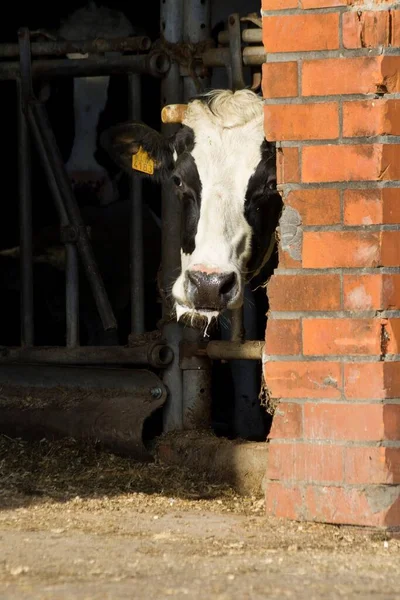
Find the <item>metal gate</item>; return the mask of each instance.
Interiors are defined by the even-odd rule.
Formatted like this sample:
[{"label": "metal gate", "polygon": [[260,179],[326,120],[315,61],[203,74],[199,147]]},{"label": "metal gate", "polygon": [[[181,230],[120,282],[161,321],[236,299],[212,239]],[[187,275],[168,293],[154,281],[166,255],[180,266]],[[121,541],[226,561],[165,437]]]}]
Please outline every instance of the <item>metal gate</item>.
[{"label": "metal gate", "polygon": [[[16,80],[18,108],[18,142],[21,304],[21,343],[19,347],[0,347],[0,384],[9,399],[5,410],[1,409],[1,427],[25,418],[24,427],[52,427],[55,417],[46,417],[43,411],[32,409],[28,420],[17,389],[54,390],[60,385],[68,391],[70,403],[59,408],[64,416],[64,432],[73,435],[100,435],[117,450],[129,451],[142,458],[148,454],[141,440],[143,422],[152,412],[165,404],[163,431],[200,428],[209,424],[211,371],[211,360],[260,359],[264,341],[244,342],[241,309],[232,316],[231,341],[204,341],[197,331],[170,320],[168,299],[163,298],[163,323],[162,338],[155,341],[143,341],[144,326],[142,200],[141,182],[133,177],[130,184],[131,220],[131,267],[130,271],[131,333],[128,346],[79,346],[79,291],[78,268],[81,260],[104,330],[115,330],[117,325],[95,257],[88,232],[77,203],[43,102],[34,95],[33,82],[42,78],[121,74],[128,76],[131,120],[140,120],[141,73],[161,78],[161,105],[184,102],[210,84],[210,68],[225,67],[231,89],[245,88],[244,66],[259,66],[265,59],[259,20],[253,16],[242,18],[237,14],[229,15],[228,30],[219,33],[218,46],[210,40],[210,0],[162,0],[161,5],[161,39],[153,45],[148,37],[67,41],[32,42],[29,30],[25,28],[18,31],[18,44],[0,44],[0,80]],[[30,164],[30,135],[39,154],[60,221],[60,239],[66,249],[66,346],[41,347],[34,344],[31,169]],[[168,289],[180,265],[180,213],[171,191],[166,185],[162,192],[162,287]],[[81,389],[96,392],[83,412],[92,412],[97,426],[89,425],[79,411]],[[88,53],[88,58],[76,60],[64,57],[69,52]],[[253,74],[254,88],[259,86],[261,78],[258,67]],[[175,126],[165,124],[162,130],[171,135]],[[119,52],[117,56],[102,56],[107,52]]]}]

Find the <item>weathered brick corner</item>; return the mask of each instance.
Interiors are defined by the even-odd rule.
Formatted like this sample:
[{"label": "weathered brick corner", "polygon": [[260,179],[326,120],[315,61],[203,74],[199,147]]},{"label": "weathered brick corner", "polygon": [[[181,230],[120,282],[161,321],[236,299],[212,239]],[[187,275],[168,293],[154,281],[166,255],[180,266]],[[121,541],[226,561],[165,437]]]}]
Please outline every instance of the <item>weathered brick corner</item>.
[{"label": "weathered brick corner", "polygon": [[278,142],[278,181],[286,205],[280,223],[280,263],[267,288],[271,307],[266,334],[265,377],[272,398],[278,402],[269,439],[269,460],[266,477],[266,510],[271,516],[388,528],[400,528],[400,139],[400,53],[400,7],[399,2],[350,0],[262,0],[264,42],[268,60],[263,66],[263,92],[265,100],[265,130],[267,139]]}]

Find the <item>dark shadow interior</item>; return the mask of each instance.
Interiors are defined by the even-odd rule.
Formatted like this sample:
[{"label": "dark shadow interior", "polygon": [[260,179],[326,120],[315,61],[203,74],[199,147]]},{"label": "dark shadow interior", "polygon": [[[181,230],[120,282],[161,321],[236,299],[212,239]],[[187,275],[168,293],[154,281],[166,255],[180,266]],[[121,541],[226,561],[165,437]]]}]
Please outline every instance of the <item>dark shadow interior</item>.
[{"label": "dark shadow interior", "polygon": [[[1,167],[2,181],[2,201],[0,205],[0,250],[12,248],[19,244],[16,97],[14,82],[0,81],[2,104],[0,119],[4,157]],[[35,345],[65,345],[64,273],[45,262],[34,263]],[[17,42],[17,29],[25,25],[32,31],[40,29],[55,30],[61,20],[83,3],[70,0],[63,3],[27,3],[22,11],[18,5],[10,5],[0,24],[0,42]],[[13,257],[0,256],[0,269],[1,309],[0,314],[0,346],[17,346],[20,342],[19,292],[20,289],[19,261]],[[74,133],[72,102],[72,81],[64,77],[54,80],[47,106],[48,113],[64,160],[68,158],[72,145]],[[235,427],[232,380],[229,363],[215,362],[213,368],[213,385],[212,426],[216,434],[232,438],[239,436]],[[144,239],[152,249],[146,252],[145,323],[147,332],[155,330],[161,317],[161,305],[157,291],[157,274],[161,249],[161,233],[151,220]],[[48,227],[51,240],[58,226],[58,219],[37,152],[32,148],[33,236]],[[126,344],[130,329],[130,304],[119,307],[119,298],[112,292],[116,289],[115,277],[119,270],[128,268],[129,254],[123,264],[114,264],[112,253],[112,242],[98,247],[97,257],[118,321],[118,344]],[[137,3],[117,0],[107,4],[110,8],[122,10],[137,27],[154,41],[159,38],[159,0]],[[100,120],[100,127],[106,127],[127,119],[128,113],[126,76],[114,75],[111,80],[109,99]],[[160,129],[160,81],[145,74],[142,78],[142,120],[155,129]],[[86,279],[82,273],[80,284],[81,344],[95,343],[102,327],[98,319],[89,331],[87,323],[96,311]],[[238,0],[232,3],[225,0],[212,1],[212,25],[218,29],[231,12],[236,10],[242,14],[259,11],[259,0]],[[121,200],[107,214],[108,234],[113,228],[114,218],[116,239],[128,249],[127,211],[129,207]],[[265,289],[259,288],[255,293],[254,300],[256,308],[256,339],[263,339],[265,332],[265,317],[268,307]],[[143,195],[145,204],[157,217],[161,217],[160,190],[158,186],[145,182]],[[144,438],[151,439],[161,432],[162,416],[159,410],[145,426]],[[262,432],[245,436],[249,439],[264,440],[271,424],[269,417],[261,407],[260,413],[263,424]],[[90,226],[97,218],[88,198],[80,199],[85,222]],[[224,69],[217,69],[213,75],[213,88],[226,86]],[[106,155],[99,150],[97,160],[109,170],[116,170]],[[123,176],[119,183],[120,198],[127,198],[128,184],[127,177]],[[218,339],[223,328],[223,324],[214,330],[214,336]],[[261,383],[261,366],[257,365],[257,385]]]}]

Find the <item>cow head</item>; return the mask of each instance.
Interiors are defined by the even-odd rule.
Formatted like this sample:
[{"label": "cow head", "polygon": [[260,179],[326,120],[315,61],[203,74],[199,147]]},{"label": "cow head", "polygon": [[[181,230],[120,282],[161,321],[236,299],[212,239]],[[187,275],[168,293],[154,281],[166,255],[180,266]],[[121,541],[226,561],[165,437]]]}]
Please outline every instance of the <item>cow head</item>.
[{"label": "cow head", "polygon": [[177,199],[182,205],[181,258],[181,272],[174,283],[172,290],[178,320],[183,315],[204,317],[209,321],[225,310],[238,308],[243,304],[244,286],[266,263],[275,243],[275,231],[282,207],[281,198],[276,188],[275,146],[265,141],[263,126],[263,100],[250,90],[237,91],[217,90],[192,100],[186,107],[181,128],[169,139],[141,123],[125,123],[107,130],[101,138],[102,145],[123,169],[131,172],[132,167],[154,172],[148,176],[160,182],[169,177],[174,187]]}]

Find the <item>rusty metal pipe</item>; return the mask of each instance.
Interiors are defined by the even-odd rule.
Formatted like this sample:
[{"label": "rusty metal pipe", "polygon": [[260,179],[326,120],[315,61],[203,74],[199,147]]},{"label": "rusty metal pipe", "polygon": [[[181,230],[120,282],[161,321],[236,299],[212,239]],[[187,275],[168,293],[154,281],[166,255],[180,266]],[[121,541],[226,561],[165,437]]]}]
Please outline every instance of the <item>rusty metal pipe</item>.
[{"label": "rusty metal pipe", "polygon": [[13,347],[0,347],[0,364],[17,363],[80,365],[148,365],[155,368],[164,368],[173,360],[173,351],[165,344],[158,341],[130,348],[118,346],[90,346],[70,348],[53,346],[25,348]]},{"label": "rusty metal pipe", "polygon": [[[32,76],[35,78],[49,78],[62,76],[77,77],[100,75],[106,75],[131,72],[134,73],[143,73],[151,75],[155,77],[160,77],[166,73],[170,66],[170,59],[164,52],[156,52],[152,54],[136,55],[127,55],[107,57],[101,57],[82,59],[70,59],[36,60],[32,61]],[[0,62],[0,80],[8,80],[17,79],[20,74],[19,62]]]},{"label": "rusty metal pipe", "polygon": [[236,341],[225,341],[215,340],[207,343],[185,342],[181,342],[181,358],[189,359],[195,356],[203,357],[206,356],[213,360],[261,360],[265,342],[260,340],[256,340],[240,342]]},{"label": "rusty metal pipe", "polygon": [[[209,67],[226,67],[230,65],[230,53],[229,48],[211,48],[202,54],[201,56],[204,66]],[[242,61],[245,66],[255,66],[263,64],[266,59],[266,53],[263,46],[250,46],[242,49]]]},{"label": "rusty metal pipe", "polygon": [[243,48],[242,52],[243,60],[243,64],[247,66],[256,66],[260,65],[264,63],[266,59],[266,52],[264,46],[251,46]]},{"label": "rusty metal pipe", "polygon": [[[64,56],[70,53],[92,54],[96,54],[108,52],[125,52],[146,51],[150,49],[151,45],[151,41],[149,37],[145,36],[137,36],[135,37],[104,39],[100,38],[92,40],[68,40],[40,41],[31,43],[31,52],[32,56]],[[14,58],[19,56],[19,45],[12,43],[4,43],[0,45],[0,58]]]},{"label": "rusty metal pipe", "polygon": [[[246,43],[258,43],[262,42],[262,28],[249,28],[243,30],[241,37],[242,41]],[[221,44],[229,44],[229,31],[223,31],[218,34],[218,42]]]}]

